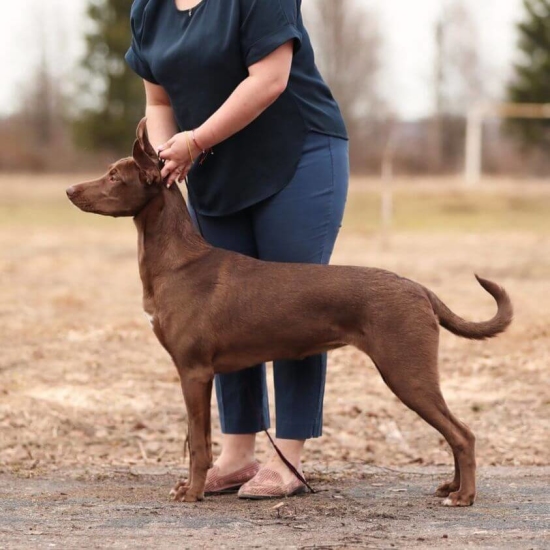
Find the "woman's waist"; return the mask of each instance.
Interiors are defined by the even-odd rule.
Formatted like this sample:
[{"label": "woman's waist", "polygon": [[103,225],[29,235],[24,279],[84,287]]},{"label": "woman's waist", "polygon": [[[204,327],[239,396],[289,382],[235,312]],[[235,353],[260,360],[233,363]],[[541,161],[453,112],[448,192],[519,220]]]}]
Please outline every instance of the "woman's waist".
[{"label": "woman's waist", "polygon": [[348,139],[340,136],[315,130],[309,130],[306,134],[304,138],[301,155],[302,157],[306,156],[315,155],[324,151],[331,154],[341,151],[347,152],[349,144]]}]

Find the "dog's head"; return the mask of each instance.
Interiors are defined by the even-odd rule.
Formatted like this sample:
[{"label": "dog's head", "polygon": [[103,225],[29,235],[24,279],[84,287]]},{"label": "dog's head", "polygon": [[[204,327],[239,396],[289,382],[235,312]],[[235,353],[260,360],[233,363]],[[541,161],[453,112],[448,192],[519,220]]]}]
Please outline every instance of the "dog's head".
[{"label": "dog's head", "polygon": [[99,179],[72,186],[66,190],[68,198],[80,209],[87,212],[116,217],[125,216],[135,216],[146,206],[149,201],[161,191],[162,181],[158,157],[149,141],[146,128],[146,118],[140,121],[137,130],[137,138],[134,144],[132,157],[121,159],[110,166],[108,172]]}]

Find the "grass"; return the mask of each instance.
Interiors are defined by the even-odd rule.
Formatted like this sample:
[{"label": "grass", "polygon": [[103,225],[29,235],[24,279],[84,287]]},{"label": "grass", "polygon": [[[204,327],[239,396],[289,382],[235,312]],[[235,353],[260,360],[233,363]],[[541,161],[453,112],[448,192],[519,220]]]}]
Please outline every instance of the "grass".
[{"label": "grass", "polygon": [[[27,472],[57,468],[86,468],[97,464],[127,465],[157,460],[164,466],[180,467],[184,411],[175,369],[142,316],[141,284],[136,263],[135,231],[132,222],[84,214],[70,204],[63,190],[85,176],[0,176],[0,318],[4,321],[0,335],[0,467]],[[508,334],[489,342],[467,342],[442,333],[440,362],[445,394],[453,411],[480,434],[479,464],[547,465],[549,386],[547,382],[550,351],[550,294],[547,290],[550,273],[550,243],[548,221],[550,186],[500,183],[465,192],[454,181],[395,182],[396,232],[384,247],[370,234],[378,229],[379,182],[355,180],[352,186],[345,226],[333,258],[337,264],[379,266],[428,285],[458,313],[472,320],[488,319],[494,312],[494,303],[471,278],[474,270],[506,286],[515,303],[517,316]],[[424,464],[452,464],[452,459],[431,428],[403,407],[389,392],[364,355],[351,347],[333,352],[325,393],[325,438],[308,443],[306,461],[323,469],[327,463],[406,465],[421,458]],[[259,441],[260,459],[270,452],[265,439]],[[483,228],[487,233],[456,232],[440,235],[440,231],[468,230]],[[214,440],[219,442],[219,419],[214,412]]]},{"label": "grass", "polygon": [[[439,191],[411,188],[398,188],[394,193],[394,211],[392,229],[398,231],[428,232],[432,231],[469,232],[487,232],[526,231],[540,233],[550,232],[550,197],[549,193],[522,195],[521,187],[514,191],[496,189],[488,191],[463,191],[455,189]],[[345,219],[345,226],[348,230],[374,232],[380,228],[380,194],[371,189],[365,190],[353,189],[350,194]]]},{"label": "grass", "polygon": [[[400,181],[393,188],[394,211],[392,230],[402,232],[488,232],[525,231],[539,233],[550,233],[550,185],[542,183],[534,184],[497,184],[485,185],[478,189],[466,190],[450,179],[431,180],[429,185]],[[108,231],[121,230],[130,226],[120,221],[81,213],[65,197],[65,187],[86,178],[79,175],[12,176],[0,174],[0,227],[20,228],[25,227],[65,227],[69,228],[90,227]],[[380,229],[380,187],[376,180],[366,182],[352,181],[344,223],[344,231],[372,233]]]}]

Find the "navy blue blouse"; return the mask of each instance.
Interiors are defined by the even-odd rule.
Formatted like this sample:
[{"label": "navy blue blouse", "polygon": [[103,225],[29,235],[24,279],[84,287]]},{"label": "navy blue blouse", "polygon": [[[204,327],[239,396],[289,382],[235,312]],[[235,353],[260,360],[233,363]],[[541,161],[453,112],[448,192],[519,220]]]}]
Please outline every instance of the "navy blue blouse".
[{"label": "navy blue blouse", "polygon": [[294,175],[307,133],[313,131],[347,139],[346,129],[338,107],[315,65],[313,49],[301,15],[301,0],[202,0],[193,10],[178,10],[173,0],[134,0],[131,11],[132,44],[126,55],[127,64],[141,77],[164,88],[170,98],[180,131],[198,127],[216,111],[248,75],[248,68],[288,41],[294,40],[294,55],[288,87],[278,99],[247,127],[214,148],[214,153],[200,166],[197,162],[188,175],[196,210],[205,215],[218,216],[231,214],[270,197],[288,184]]}]

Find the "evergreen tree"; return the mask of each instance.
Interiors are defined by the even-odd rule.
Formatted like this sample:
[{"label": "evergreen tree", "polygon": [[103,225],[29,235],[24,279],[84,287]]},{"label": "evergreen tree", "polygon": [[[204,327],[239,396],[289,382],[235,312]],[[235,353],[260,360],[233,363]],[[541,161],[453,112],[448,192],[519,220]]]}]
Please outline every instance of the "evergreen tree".
[{"label": "evergreen tree", "polygon": [[[518,26],[520,37],[518,44],[521,54],[521,60],[515,64],[515,76],[508,90],[509,99],[514,102],[523,103],[550,103],[550,0],[523,0],[524,7],[527,13],[525,18]],[[550,143],[550,120],[533,121],[523,120],[512,120],[508,126],[519,136],[523,143],[528,146],[541,145],[547,147]]]},{"label": "evergreen tree", "polygon": [[131,42],[130,21],[130,11],[132,0],[89,0],[87,13],[93,29],[86,36],[87,50],[82,65],[82,76],[78,104],[79,114],[75,123],[75,139],[81,146],[98,150],[110,150],[119,154],[128,153],[135,131],[136,126],[144,111],[144,94],[142,82],[125,63],[124,56]]}]

